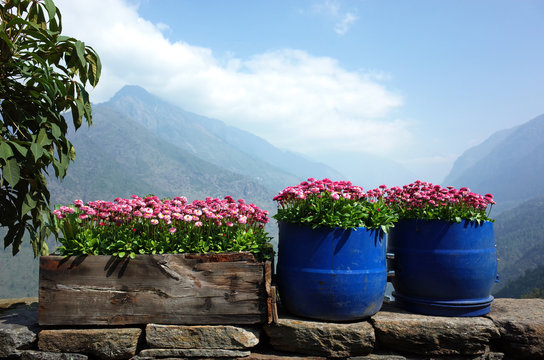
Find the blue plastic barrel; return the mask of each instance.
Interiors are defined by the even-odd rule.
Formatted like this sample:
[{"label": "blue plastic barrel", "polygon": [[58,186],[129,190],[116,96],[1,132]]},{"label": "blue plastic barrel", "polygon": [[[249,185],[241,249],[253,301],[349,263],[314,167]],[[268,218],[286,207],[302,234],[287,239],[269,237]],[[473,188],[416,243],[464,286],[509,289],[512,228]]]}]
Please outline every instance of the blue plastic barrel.
[{"label": "blue plastic barrel", "polygon": [[319,228],[313,229],[309,226],[304,226],[283,222],[279,222],[279,233],[277,277],[280,300],[284,307],[293,314],[313,319],[329,321],[349,321],[368,317],[379,311],[382,305],[387,281],[387,270],[385,254],[386,244],[384,233],[380,230],[370,230],[363,228],[346,230],[339,228]]},{"label": "blue plastic barrel", "polygon": [[478,223],[467,221],[455,223],[438,220],[400,220],[388,235],[388,252],[395,254],[391,266],[395,273],[393,280],[395,301],[406,310],[422,314],[444,316],[477,316],[487,314],[490,310],[493,299],[491,288],[497,276],[497,256],[494,238],[493,224],[489,222]]}]

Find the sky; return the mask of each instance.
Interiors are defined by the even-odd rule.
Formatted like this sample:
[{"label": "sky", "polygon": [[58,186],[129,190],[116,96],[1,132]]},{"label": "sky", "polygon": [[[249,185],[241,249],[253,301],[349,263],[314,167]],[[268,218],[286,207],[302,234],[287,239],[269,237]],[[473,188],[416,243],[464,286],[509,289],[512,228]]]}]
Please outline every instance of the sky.
[{"label": "sky", "polygon": [[259,136],[280,148],[301,153],[314,160],[324,162],[350,176],[383,171],[384,182],[390,184],[399,178],[383,170],[385,166],[400,174],[391,162],[401,165],[415,178],[440,183],[448,173],[457,157],[469,148],[480,143],[496,131],[516,126],[544,113],[544,1],[538,0],[314,0],[287,1],[133,0],[55,0],[62,14],[63,34],[76,37],[94,48],[102,58],[103,70],[99,85],[90,92],[93,103],[105,102],[125,85],[138,85],[185,110],[218,119]]}]

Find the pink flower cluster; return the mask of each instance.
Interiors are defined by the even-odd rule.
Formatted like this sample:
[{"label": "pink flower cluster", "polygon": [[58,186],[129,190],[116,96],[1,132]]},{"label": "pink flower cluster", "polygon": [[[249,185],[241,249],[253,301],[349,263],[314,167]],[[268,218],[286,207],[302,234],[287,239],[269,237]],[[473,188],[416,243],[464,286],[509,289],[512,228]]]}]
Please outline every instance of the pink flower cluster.
[{"label": "pink flower cluster", "polygon": [[[175,224],[189,223],[199,228],[205,224],[220,226],[225,225],[231,227],[235,223],[263,227],[269,222],[268,212],[262,210],[254,204],[248,204],[242,199],[235,201],[230,195],[221,200],[208,197],[204,200],[196,200],[190,203],[185,197],[176,197],[171,200],[161,200],[155,196],[143,198],[133,195],[130,199],[116,198],[113,203],[100,200],[92,201],[85,205],[82,200],[75,200],[74,205],[78,210],[78,217],[82,220],[89,219],[97,222],[101,225],[113,224],[120,225],[126,222],[135,221],[143,218],[153,225],[165,224],[171,227],[169,231],[173,234],[176,230]],[[75,209],[67,206],[62,206],[52,212],[59,219],[63,219],[68,215],[74,213]]]},{"label": "pink flower cluster", "polygon": [[272,199],[282,205],[283,205],[293,201],[306,199],[308,196],[315,195],[319,198],[326,196],[330,196],[333,200],[337,200],[341,198],[353,200],[366,199],[364,198],[370,199],[380,194],[380,189],[373,190],[365,193],[362,187],[354,185],[348,181],[333,181],[329,179],[317,180],[313,178],[309,178],[307,181],[303,181],[299,185],[287,187]]},{"label": "pink flower cluster", "polygon": [[426,207],[442,207],[455,206],[471,208],[478,210],[485,210],[491,205],[495,204],[492,193],[484,196],[471,192],[469,188],[465,187],[458,189],[451,186],[445,187],[418,180],[413,183],[399,187],[393,187],[389,189],[385,189],[385,198],[387,203],[391,205],[398,205],[403,206],[405,210],[416,209],[420,209]]}]

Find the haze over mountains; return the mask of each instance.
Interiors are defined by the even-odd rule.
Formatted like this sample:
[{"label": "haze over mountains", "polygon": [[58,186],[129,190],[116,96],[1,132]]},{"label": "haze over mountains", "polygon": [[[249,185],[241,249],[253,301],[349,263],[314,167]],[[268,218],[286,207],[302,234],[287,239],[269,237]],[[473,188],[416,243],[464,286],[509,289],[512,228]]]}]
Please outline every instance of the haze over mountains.
[{"label": "haze over mountains", "polygon": [[[278,149],[263,139],[219,121],[187,112],[160,99],[135,86],[122,88],[109,102],[93,105],[93,126],[88,129],[84,127],[67,135],[76,148],[76,161],[70,165],[65,179],[60,181],[52,177],[48,179],[52,204],[67,204],[78,198],[88,201],[99,199],[110,200],[135,194],[141,195],[154,194],[160,197],[186,196],[191,199],[230,195],[236,198],[243,198],[273,212],[276,208],[271,198],[286,186],[296,184],[307,177],[345,179],[368,188],[367,183],[385,183],[390,186],[402,184],[415,179],[404,169],[383,160],[381,170],[372,165],[374,159],[364,159],[358,164],[335,162],[334,167],[312,161],[301,155]],[[498,203],[491,215],[496,218],[495,231],[500,260],[499,265],[501,281],[494,289],[504,296],[519,296],[544,287],[544,280],[535,282],[535,275],[544,271],[544,200],[544,114],[517,127],[497,132],[481,144],[468,150],[459,157],[443,185],[466,186],[479,193],[493,193]],[[27,245],[14,259],[9,251],[0,252],[0,297],[19,296],[35,296],[37,292],[37,263]],[[397,172],[397,179],[406,178],[406,182],[389,180],[387,172]],[[277,228],[273,219],[270,228],[271,235],[275,235]],[[524,284],[512,291],[512,284]],[[342,173],[349,171],[351,178]]]},{"label": "haze over mountains", "polygon": [[151,193],[160,196],[186,195],[189,199],[230,195],[243,198],[265,207],[271,207],[273,196],[286,186],[295,184],[310,176],[338,178],[342,176],[335,170],[323,164],[311,161],[300,155],[278,149],[262,139],[242,130],[228,126],[220,121],[189,113],[158,98],[135,86],[127,86],[120,90],[109,102],[93,105],[93,126],[89,129],[81,129],[69,136],[76,149],[77,157],[66,177],[62,182],[50,179],[53,202],[61,203],[71,202],[78,197],[86,201],[99,198],[112,199],[118,196],[143,195]]},{"label": "haze over mountains", "polygon": [[501,279],[494,288],[495,295],[507,297],[531,294],[544,294],[544,278],[535,276],[544,272],[544,194],[544,114],[516,127],[496,132],[482,143],[464,152],[456,161],[450,173],[445,179],[444,184],[458,187],[465,186],[478,193],[493,193],[498,204],[492,209],[491,216],[495,218],[494,229],[499,256],[498,271]]},{"label": "haze over mountains", "polygon": [[544,115],[540,115],[532,120],[513,128],[497,132],[479,145],[465,151],[456,161],[449,175],[444,179],[444,184],[456,186],[468,186],[474,191],[480,193],[494,193],[498,205],[496,209],[502,211],[513,207],[524,201],[544,194]]}]

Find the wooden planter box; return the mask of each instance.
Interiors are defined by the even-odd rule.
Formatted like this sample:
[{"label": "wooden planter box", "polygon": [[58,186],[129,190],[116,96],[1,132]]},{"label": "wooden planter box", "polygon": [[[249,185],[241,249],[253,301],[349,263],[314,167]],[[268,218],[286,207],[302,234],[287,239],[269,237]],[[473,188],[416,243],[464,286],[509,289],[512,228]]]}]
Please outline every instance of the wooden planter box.
[{"label": "wooden planter box", "polygon": [[153,323],[170,324],[254,324],[272,321],[275,312],[271,276],[271,262],[258,263],[251,253],[229,253],[225,254],[183,254],[137,255],[135,259],[121,259],[111,256],[81,256],[77,257],[45,256],[40,257],[39,284],[39,325],[120,325]]}]

